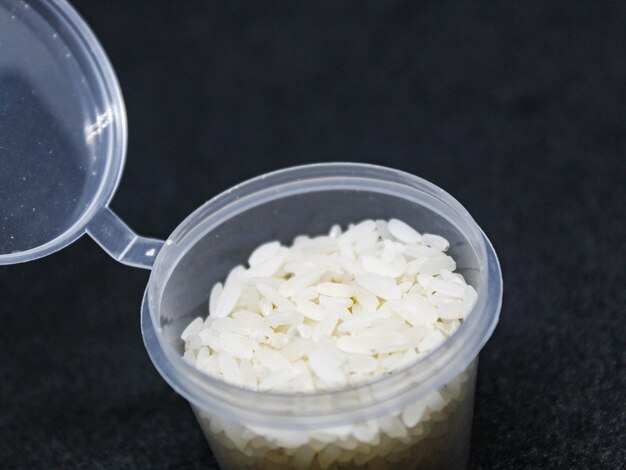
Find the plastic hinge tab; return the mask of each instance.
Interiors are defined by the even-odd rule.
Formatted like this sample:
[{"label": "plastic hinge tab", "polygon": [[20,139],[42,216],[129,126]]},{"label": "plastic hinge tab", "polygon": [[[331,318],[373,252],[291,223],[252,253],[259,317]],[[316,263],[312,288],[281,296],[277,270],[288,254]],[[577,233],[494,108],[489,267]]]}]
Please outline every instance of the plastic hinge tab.
[{"label": "plastic hinge tab", "polygon": [[121,263],[131,266],[147,269],[151,269],[164,241],[139,236],[112,211],[106,206],[90,221],[86,231],[108,254]]}]

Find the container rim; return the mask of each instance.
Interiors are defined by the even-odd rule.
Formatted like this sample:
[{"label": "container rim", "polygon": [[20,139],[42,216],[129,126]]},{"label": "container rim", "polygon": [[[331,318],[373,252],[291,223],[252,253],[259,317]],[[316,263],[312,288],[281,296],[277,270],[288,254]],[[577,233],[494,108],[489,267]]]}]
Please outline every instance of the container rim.
[{"label": "container rim", "polygon": [[[356,419],[372,419],[384,414],[397,411],[444,385],[466,368],[490,337],[498,321],[502,298],[502,279],[498,259],[490,242],[463,206],[445,191],[421,178],[401,171],[374,165],[354,163],[325,163],[292,167],[256,177],[232,188],[213,198],[187,217],[172,234],[157,259],[144,295],[141,320],[145,346],[157,370],[174,389],[194,405],[215,414],[268,427],[301,427],[337,426]],[[481,264],[481,286],[476,304],[456,333],[424,357],[390,374],[356,386],[307,394],[301,394],[253,391],[229,384],[200,372],[186,362],[164,339],[158,318],[158,309],[167,280],[184,254],[201,238],[218,225],[251,207],[288,195],[311,191],[321,191],[337,188],[376,191],[410,199],[433,210],[453,223],[472,245]]]}]

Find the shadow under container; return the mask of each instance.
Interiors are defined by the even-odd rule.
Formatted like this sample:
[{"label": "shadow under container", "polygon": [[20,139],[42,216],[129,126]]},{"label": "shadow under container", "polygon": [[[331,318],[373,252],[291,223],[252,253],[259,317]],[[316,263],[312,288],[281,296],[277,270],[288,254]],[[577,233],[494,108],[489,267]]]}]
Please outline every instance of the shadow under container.
[{"label": "shadow under container", "polygon": [[[188,400],[221,468],[287,469],[292,468],[455,469],[467,466],[478,353],[496,327],[501,306],[502,280],[497,257],[487,238],[465,209],[447,193],[423,179],[396,170],[368,165],[336,163],[296,167],[265,175],[236,186],[213,199],[189,216],[166,242],[154,266],[142,307],[142,329],[147,350],[160,373],[176,391]],[[360,386],[309,394],[258,392],[237,387],[203,374],[181,358],[184,346],[179,334],[194,317],[207,315],[208,294],[213,284],[224,279],[232,267],[244,263],[254,247],[273,239],[289,245],[298,234],[324,235],[333,224],[345,225],[367,219],[402,219],[419,231],[442,235],[450,241],[449,255],[456,259],[457,269],[478,292],[476,304],[455,334],[427,355],[412,364]]]}]

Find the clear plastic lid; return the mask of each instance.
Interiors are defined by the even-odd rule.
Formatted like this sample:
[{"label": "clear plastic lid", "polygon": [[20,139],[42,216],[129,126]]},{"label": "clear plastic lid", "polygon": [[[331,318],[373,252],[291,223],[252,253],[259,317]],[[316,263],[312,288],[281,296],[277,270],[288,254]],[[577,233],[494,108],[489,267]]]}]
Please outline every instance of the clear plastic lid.
[{"label": "clear plastic lid", "polygon": [[[115,74],[100,45],[83,20],[64,0],[35,1],[0,0],[0,264],[9,264],[31,260],[59,250],[85,233],[96,218],[108,212],[107,206],[119,182],[125,159],[127,128],[124,105]],[[133,235],[126,233],[126,246]]]}]

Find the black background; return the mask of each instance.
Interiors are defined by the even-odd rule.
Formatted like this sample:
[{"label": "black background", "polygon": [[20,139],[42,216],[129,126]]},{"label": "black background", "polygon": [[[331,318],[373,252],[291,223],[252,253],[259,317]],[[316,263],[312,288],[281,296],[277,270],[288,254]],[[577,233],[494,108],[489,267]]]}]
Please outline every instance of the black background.
[{"label": "black background", "polygon": [[[481,355],[472,442],[471,468],[622,468],[626,459],[625,285],[626,233],[624,194],[626,183],[626,14],[625,2],[319,2],[277,5],[263,2],[80,1],[74,3],[99,37],[118,74],[127,105],[130,140],[125,174],[112,206],[138,232],[164,238],[194,209],[229,186],[266,171],[301,163],[342,160],[381,163],[414,173],[444,188],[463,203],[494,243],[502,264],[506,292],[499,327]],[[152,366],[141,342],[138,308],[149,273],[117,264],[86,237],[63,251],[29,264],[0,269],[0,468],[161,468],[214,466],[214,462],[186,402],[167,386]]]}]

